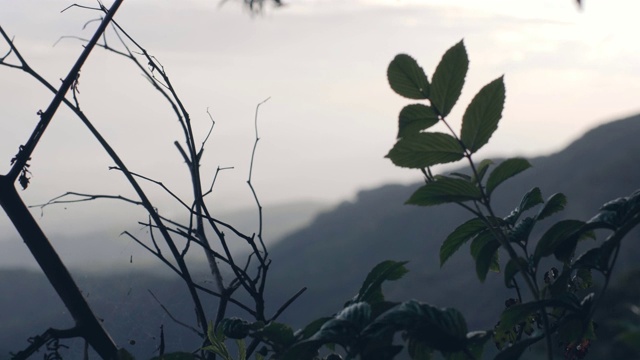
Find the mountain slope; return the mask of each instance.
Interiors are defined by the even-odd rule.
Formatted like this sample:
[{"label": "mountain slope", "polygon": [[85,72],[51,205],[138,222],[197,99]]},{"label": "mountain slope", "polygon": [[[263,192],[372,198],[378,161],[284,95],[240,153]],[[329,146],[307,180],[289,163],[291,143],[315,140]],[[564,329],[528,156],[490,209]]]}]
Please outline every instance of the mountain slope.
[{"label": "mountain slope", "polygon": [[[280,299],[294,291],[296,287],[309,286],[307,293],[284,317],[302,326],[301,320],[309,321],[316,317],[339,310],[342,304],[357,291],[368,270],[381,260],[410,260],[410,273],[396,284],[390,284],[388,294],[394,299],[416,298],[441,306],[454,306],[460,308],[470,321],[472,327],[490,328],[504,305],[500,299],[512,296],[503,289],[501,275],[490,274],[485,284],[478,284],[467,244],[440,271],[438,254],[441,243],[456,226],[472,217],[462,209],[451,205],[425,208],[402,205],[419,184],[412,186],[392,185],[359,193],[356,202],[344,203],[331,212],[321,214],[312,225],[282,240],[271,252],[274,262],[271,279],[274,298]],[[493,203],[501,216],[508,214],[527,190],[539,185],[545,198],[559,191],[568,195],[569,203],[562,217],[586,220],[593,216],[602,204],[617,197],[628,195],[640,186],[640,126],[640,115],[597,127],[562,151],[550,156],[532,159],[533,168],[504,184],[496,193]],[[636,246],[637,232],[630,235],[619,261],[618,271],[635,264],[640,254],[640,246]],[[544,230],[551,222],[547,221],[538,231]]]}]

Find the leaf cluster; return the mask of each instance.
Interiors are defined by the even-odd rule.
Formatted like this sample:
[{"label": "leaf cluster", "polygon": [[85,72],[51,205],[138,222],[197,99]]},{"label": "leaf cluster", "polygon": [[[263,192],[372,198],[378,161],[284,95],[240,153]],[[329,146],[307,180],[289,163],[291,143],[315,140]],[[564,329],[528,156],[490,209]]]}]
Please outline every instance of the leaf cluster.
[{"label": "leaf cluster", "polygon": [[[474,216],[456,228],[443,242],[439,253],[441,267],[468,242],[478,279],[484,282],[490,271],[503,272],[505,286],[514,290],[517,297],[507,300],[508,305],[494,329],[494,341],[501,351],[495,359],[516,359],[533,344],[546,338],[548,359],[553,357],[552,336],[565,347],[565,354],[575,355],[596,337],[592,318],[600,296],[585,291],[592,285],[592,272],[598,272],[604,276],[606,288],[622,239],[639,221],[638,193],[606,203],[597,215],[587,222],[569,219],[561,220],[548,227],[538,239],[532,239],[534,228],[554,214],[563,210],[568,201],[560,192],[544,200],[541,190],[536,187],[525,193],[510,213],[500,217],[493,209],[491,199],[494,192],[507,180],[530,168],[531,164],[524,158],[510,158],[496,165],[490,159],[477,163],[473,157],[489,140],[497,128],[503,111],[505,92],[503,76],[493,80],[478,91],[464,112],[460,132],[454,131],[446,119],[460,96],[468,69],[469,62],[463,41],[448,49],[438,64],[430,82],[422,68],[411,56],[403,54],[396,56],[389,66],[387,73],[390,87],[402,97],[427,102],[407,105],[400,111],[398,140],[386,156],[398,167],[420,169],[426,182],[406,201],[409,205],[428,206],[456,203]],[[469,163],[471,174],[456,173],[434,176],[431,166],[464,160]],[[612,232],[605,241],[582,254],[576,255],[577,244],[586,239],[596,239],[596,230],[606,229]],[[450,133],[427,131],[438,123],[443,123]],[[544,258],[553,258],[561,269],[544,267],[550,262]],[[522,283],[528,289],[529,300],[521,290]],[[502,261],[500,255],[506,253],[507,259]]]},{"label": "leaf cluster", "polygon": [[[216,349],[223,348],[219,340],[228,337],[249,337],[260,341],[266,345],[258,352],[262,358],[285,360],[339,359],[343,356],[347,359],[393,359],[405,346],[394,343],[395,334],[400,333],[408,349],[412,359],[429,359],[435,351],[439,352],[447,359],[464,359],[469,354],[479,354],[483,346],[491,337],[491,332],[469,332],[463,316],[458,310],[447,308],[439,308],[413,300],[398,303],[385,300],[382,290],[382,284],[387,281],[398,280],[407,273],[406,262],[384,261],[376,266],[370,271],[357,294],[345,303],[344,307],[331,317],[324,317],[313,321],[305,327],[295,332],[287,325],[278,323],[263,324],[259,323],[249,323],[239,319],[226,319],[219,326],[215,333],[210,331],[211,342],[217,344]],[[331,353],[324,357],[320,354],[323,347]],[[216,354],[224,354],[224,351],[216,350]]]}]

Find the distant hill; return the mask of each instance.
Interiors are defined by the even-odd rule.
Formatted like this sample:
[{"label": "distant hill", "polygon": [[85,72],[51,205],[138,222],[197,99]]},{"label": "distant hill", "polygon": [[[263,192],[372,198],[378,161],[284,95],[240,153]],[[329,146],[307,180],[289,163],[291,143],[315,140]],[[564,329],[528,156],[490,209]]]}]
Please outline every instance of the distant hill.
[{"label": "distant hill", "polygon": [[[140,265],[153,268],[160,263],[148,255],[144,249],[125,236],[119,236],[125,230],[136,232],[141,228],[135,222],[140,219],[134,218],[125,223],[114,224],[109,227],[86,231],[69,231],[69,229],[53,229],[45,232],[68,267],[98,272],[112,270],[126,265],[132,257]],[[308,225],[318,213],[329,208],[330,204],[313,201],[299,201],[286,203],[263,205],[263,238],[267,246],[271,246],[287,235]],[[13,267],[38,269],[37,264],[14,229],[8,229],[7,233],[12,234],[9,238],[0,238],[0,269]],[[213,213],[215,217],[250,235],[258,230],[258,213],[255,207],[232,211],[221,211]],[[232,252],[240,253],[247,250],[243,242],[230,242],[229,245]]]},{"label": "distant hill", "polygon": [[[471,328],[484,329],[492,327],[504,304],[503,298],[513,296],[502,288],[502,275],[490,274],[485,284],[479,284],[466,246],[440,270],[438,256],[440,244],[455,227],[472,216],[454,205],[425,208],[402,205],[419,184],[410,186],[388,185],[377,189],[360,192],[354,202],[346,202],[317,216],[309,226],[294,232],[273,246],[270,251],[273,261],[268,284],[269,296],[267,304],[272,310],[304,285],[309,290],[284,313],[280,320],[299,326],[315,318],[335,312],[356,292],[367,273],[375,264],[385,259],[409,260],[410,274],[386,287],[387,298],[398,300],[414,298],[440,306],[453,306],[459,308],[467,318]],[[569,197],[569,204],[562,216],[586,220],[606,201],[629,194],[640,186],[640,115],[596,127],[565,149],[553,155],[531,159],[533,168],[504,184],[495,195],[496,207],[500,214],[508,213],[523,194],[533,186],[539,186],[546,198],[556,192],[563,192]],[[170,347],[198,346],[189,339],[189,332],[175,325],[154,301],[146,289],[151,289],[176,317],[187,322],[193,321],[192,311],[183,294],[184,288],[177,280],[169,280],[161,274],[138,273],[132,270],[113,275],[98,275],[77,276],[92,305],[118,343],[125,345],[133,339],[136,345],[126,345],[143,358],[150,357],[157,343],[160,323],[164,324]],[[42,275],[21,270],[6,270],[0,272],[0,347],[16,350],[24,347],[27,337],[43,332],[49,326],[62,327],[70,318]],[[626,241],[616,270],[620,274],[637,266],[640,255],[639,235],[637,230]],[[551,223],[547,222],[538,230],[542,230]]]}]

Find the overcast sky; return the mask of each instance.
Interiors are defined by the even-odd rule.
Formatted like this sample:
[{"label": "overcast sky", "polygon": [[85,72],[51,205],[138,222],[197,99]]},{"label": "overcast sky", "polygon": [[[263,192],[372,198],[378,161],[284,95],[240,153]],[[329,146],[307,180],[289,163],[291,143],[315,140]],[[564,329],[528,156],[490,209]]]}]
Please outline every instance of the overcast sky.
[{"label": "overcast sky", "polygon": [[[256,105],[268,97],[272,98],[260,108],[259,125],[260,137],[253,180],[265,205],[300,200],[318,200],[332,203],[352,198],[358,190],[393,182],[414,182],[420,178],[416,171],[397,169],[384,156],[394,143],[399,110],[410,102],[391,92],[386,80],[386,66],[398,52],[413,55],[430,77],[442,54],[463,37],[471,62],[464,91],[449,119],[457,130],[462,112],[472,97],[483,85],[505,73],[507,97],[503,121],[489,144],[477,157],[504,155],[543,155],[557,151],[592,127],[639,111],[640,84],[640,25],[636,18],[640,8],[638,0],[586,0],[584,9],[579,12],[574,0],[323,0],[289,1],[285,7],[253,16],[231,0],[221,8],[216,0],[126,0],[115,19],[164,66],[190,112],[202,141],[210,122],[205,110],[209,109],[217,123],[203,158],[204,183],[210,181],[217,166],[232,166],[236,169],[221,173],[211,199],[219,210],[251,206],[251,195],[245,183],[254,135],[253,118]],[[186,169],[172,142],[181,139],[180,130],[168,107],[129,61],[102,51],[94,51],[81,73],[79,98],[84,111],[134,171],[152,176],[188,198]],[[133,195],[119,173],[106,170],[112,163],[76,118],[67,111],[58,112],[32,159],[33,184],[23,195],[29,204],[38,204],[67,191]],[[53,46],[61,35],[90,36],[98,23],[83,24],[99,15],[94,12],[76,8],[60,13],[71,1],[0,0],[0,25],[10,34],[30,65],[57,86],[81,50],[81,42],[66,39]],[[46,107],[53,96],[23,73],[0,66],[0,172],[5,173],[20,144],[24,143],[38,120],[35,112]],[[70,206],[59,216],[52,211],[42,219],[43,224],[95,223],[103,206],[95,204]],[[99,219],[100,224],[122,217],[140,218],[125,210]],[[154,201],[167,213],[175,206],[166,197]],[[3,216],[0,228],[10,229]],[[78,1],[93,6],[93,1]],[[2,54],[8,47],[0,44]]]}]

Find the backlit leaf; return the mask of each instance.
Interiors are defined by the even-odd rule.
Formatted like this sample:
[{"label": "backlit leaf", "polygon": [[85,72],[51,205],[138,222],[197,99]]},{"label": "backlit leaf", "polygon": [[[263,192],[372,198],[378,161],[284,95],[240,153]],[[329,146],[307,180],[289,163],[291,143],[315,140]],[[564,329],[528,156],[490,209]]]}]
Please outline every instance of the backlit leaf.
[{"label": "backlit leaf", "polygon": [[540,189],[538,187],[534,187],[526,193],[523,197],[519,206],[518,207],[518,211],[521,213],[539,204],[544,203]]},{"label": "backlit leaf", "polygon": [[469,62],[466,50],[462,40],[448,50],[443,56],[434,73],[431,86],[430,95],[432,104],[443,117],[448,115],[460,96],[468,69]]},{"label": "backlit leaf", "polygon": [[483,230],[487,228],[486,224],[480,218],[476,218],[469,220],[456,228],[446,239],[443,243],[440,249],[440,266],[443,266],[446,261],[466,242]]},{"label": "backlit leaf", "polygon": [[350,322],[355,327],[358,332],[368,325],[371,319],[371,307],[368,303],[364,302],[358,302],[360,303],[355,303],[346,307],[338,313],[335,317],[335,319],[345,320]]},{"label": "backlit leaf", "polygon": [[262,329],[257,332],[257,336],[262,339],[268,340],[270,343],[274,343],[283,346],[287,346],[293,343],[295,340],[294,334],[292,328],[288,325],[281,323],[276,322],[272,322],[266,326]]},{"label": "backlit leaf", "polygon": [[458,141],[450,135],[442,133],[418,133],[400,139],[389,152],[386,156],[397,166],[409,168],[424,168],[439,164],[453,162],[459,160],[463,157],[464,153],[462,148]]},{"label": "backlit leaf", "polygon": [[384,297],[382,293],[381,286],[384,281],[390,281],[397,280],[404,276],[408,271],[404,265],[408,263],[406,261],[400,262],[388,260],[378,264],[370,271],[362,285],[358,294],[354,300],[357,302],[363,301],[372,304],[379,302],[384,301]]},{"label": "backlit leaf", "polygon": [[500,323],[496,331],[506,331],[511,328],[524,321],[530,316],[547,307],[557,307],[574,311],[578,310],[579,304],[574,294],[566,294],[561,298],[554,298],[513,305],[504,310],[500,318]]},{"label": "backlit leaf", "polygon": [[527,260],[521,257],[516,258],[518,259],[510,259],[505,267],[504,272],[504,281],[506,288],[510,288],[514,287],[512,281],[515,276],[520,270],[521,267],[527,268]]},{"label": "backlit leaf", "polygon": [[576,220],[563,220],[551,226],[543,235],[537,245],[534,254],[534,263],[537,264],[540,258],[548,256],[555,253],[560,246],[568,246],[569,250],[565,251],[558,260],[563,261],[568,261],[567,257],[567,252],[572,253],[578,241],[578,237],[574,236],[583,226],[584,222]]},{"label": "backlit leaf", "polygon": [[530,217],[527,217],[513,227],[509,234],[509,241],[515,242],[519,242],[525,244],[528,242],[530,234],[532,230],[536,223],[534,219]]},{"label": "backlit leaf", "polygon": [[579,268],[588,269],[593,268],[601,271],[609,269],[610,259],[616,246],[616,241],[613,239],[609,239],[596,248],[590,249],[576,259],[572,266],[574,268]]},{"label": "backlit leaf", "polygon": [[553,214],[563,210],[567,204],[567,200],[565,195],[561,193],[556,193],[551,196],[537,214],[536,218],[539,220],[546,218]]},{"label": "backlit leaf", "polygon": [[409,300],[398,305],[378,317],[363,332],[366,336],[375,338],[378,334],[399,331],[406,332],[410,341],[420,342],[425,347],[447,352],[454,352],[463,350],[467,343],[467,326],[463,316],[458,310],[449,308],[438,308],[413,300]]},{"label": "backlit leaf", "polygon": [[323,317],[313,321],[305,326],[304,328],[297,331],[294,334],[298,340],[302,340],[310,338],[313,335],[322,327],[322,325],[331,319],[331,317]]},{"label": "backlit leaf", "polygon": [[399,114],[399,125],[398,138],[404,137],[413,134],[417,133],[434,125],[440,120],[431,107],[420,104],[411,104],[404,107]]},{"label": "backlit leaf", "polygon": [[489,167],[489,166],[493,164],[493,161],[489,159],[485,159],[481,161],[476,170],[478,175],[476,179],[475,175],[472,179],[473,182],[482,182],[487,171]]},{"label": "backlit leaf", "polygon": [[498,272],[499,271],[498,256],[497,252],[500,247],[500,243],[491,235],[489,236],[478,236],[472,244],[476,249],[472,250],[472,254],[476,262],[476,272],[478,277],[481,282],[485,281],[488,271],[490,270]]},{"label": "backlit leaf", "polygon": [[497,166],[489,175],[486,185],[486,191],[489,196],[493,191],[494,191],[496,187],[506,180],[531,167],[531,164],[526,159],[522,158],[512,158],[504,161]]},{"label": "backlit leaf", "polygon": [[427,99],[429,96],[430,86],[426,75],[423,70],[411,56],[404,54],[399,54],[393,59],[388,68],[387,73],[388,80],[391,87],[395,92],[404,97],[412,99]]},{"label": "backlit leaf", "polygon": [[502,76],[488,84],[480,90],[472,100],[464,113],[461,132],[461,139],[466,148],[472,153],[477,151],[486,144],[496,129],[501,118],[504,105],[505,95],[505,88]]},{"label": "backlit leaf", "polygon": [[477,200],[481,199],[481,194],[478,188],[466,180],[453,178],[443,178],[426,184],[417,190],[406,202],[408,204],[423,206],[429,206],[454,202],[462,202],[472,200]]}]

